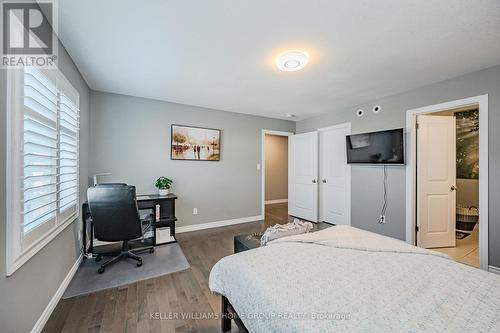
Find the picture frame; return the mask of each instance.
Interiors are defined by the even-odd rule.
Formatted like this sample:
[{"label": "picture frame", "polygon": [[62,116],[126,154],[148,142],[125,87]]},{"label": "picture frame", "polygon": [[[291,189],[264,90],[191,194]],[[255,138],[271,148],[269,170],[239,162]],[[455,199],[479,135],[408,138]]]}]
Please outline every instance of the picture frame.
[{"label": "picture frame", "polygon": [[221,130],[217,129],[184,125],[172,124],[171,129],[170,156],[171,160],[196,161],[220,161],[221,157]]}]

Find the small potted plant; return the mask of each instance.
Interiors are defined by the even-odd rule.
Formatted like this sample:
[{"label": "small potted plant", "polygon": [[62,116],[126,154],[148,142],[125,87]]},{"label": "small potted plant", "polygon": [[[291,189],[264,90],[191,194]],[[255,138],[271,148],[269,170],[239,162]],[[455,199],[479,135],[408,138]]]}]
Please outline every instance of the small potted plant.
[{"label": "small potted plant", "polygon": [[163,196],[164,195],[168,195],[170,187],[173,182],[172,180],[166,177],[161,177],[156,180],[155,185],[159,190],[159,194]]}]

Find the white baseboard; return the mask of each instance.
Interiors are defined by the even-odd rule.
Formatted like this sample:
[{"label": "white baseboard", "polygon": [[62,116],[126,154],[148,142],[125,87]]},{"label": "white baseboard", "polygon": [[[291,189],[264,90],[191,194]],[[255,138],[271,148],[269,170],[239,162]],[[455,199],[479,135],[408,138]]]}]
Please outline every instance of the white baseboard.
[{"label": "white baseboard", "polygon": [[221,227],[226,226],[238,224],[252,222],[263,220],[262,214],[257,216],[246,217],[227,220],[211,222],[199,224],[185,226],[177,227],[176,229],[176,233],[181,233],[194,231],[213,228]]},{"label": "white baseboard", "polygon": [[50,316],[54,310],[57,305],[59,301],[62,297],[67,287],[71,281],[77,270],[82,260],[83,256],[81,253],[80,255],[62,282],[54,295],[51,299],[39,318],[32,329],[30,333],[38,333],[42,331]]},{"label": "white baseboard", "polygon": [[271,204],[286,203],[288,202],[288,199],[278,199],[274,200],[267,200],[265,201],[265,205]]},{"label": "white baseboard", "polygon": [[498,274],[500,275],[500,268],[498,267],[492,266],[490,265],[488,270],[493,273]]}]

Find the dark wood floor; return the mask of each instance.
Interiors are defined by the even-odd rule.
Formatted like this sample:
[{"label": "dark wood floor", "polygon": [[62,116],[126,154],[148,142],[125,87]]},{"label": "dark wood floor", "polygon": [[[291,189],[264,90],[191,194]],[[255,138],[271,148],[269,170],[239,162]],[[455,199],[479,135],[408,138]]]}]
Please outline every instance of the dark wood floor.
[{"label": "dark wood floor", "polygon": [[265,206],[265,218],[264,222],[262,226],[263,229],[276,224],[282,224],[287,223],[292,218],[288,216],[288,203],[280,203],[278,204],[271,204]]},{"label": "dark wood floor", "polygon": [[[266,205],[266,217],[264,222],[254,222],[219,228],[179,234],[177,239],[191,267],[187,270],[95,293],[60,301],[42,332],[211,332],[220,332],[220,322],[216,320],[190,318],[166,319],[171,314],[198,316],[220,312],[220,297],[212,294],[208,287],[208,279],[211,268],[221,258],[233,253],[233,235],[251,233],[261,231],[270,225],[287,222],[287,204]],[[152,319],[151,315],[160,317],[160,319]],[[233,331],[238,332],[234,324]]]}]

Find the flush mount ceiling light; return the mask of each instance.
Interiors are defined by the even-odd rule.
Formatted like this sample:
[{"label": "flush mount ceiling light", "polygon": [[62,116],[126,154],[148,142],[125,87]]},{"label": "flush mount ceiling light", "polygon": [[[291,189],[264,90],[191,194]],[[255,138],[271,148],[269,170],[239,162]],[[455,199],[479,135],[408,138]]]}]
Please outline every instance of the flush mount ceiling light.
[{"label": "flush mount ceiling light", "polygon": [[278,56],[276,60],[276,64],[279,70],[284,71],[297,71],[303,68],[307,65],[309,58],[308,54],[302,51],[296,50],[291,50],[283,53]]}]

